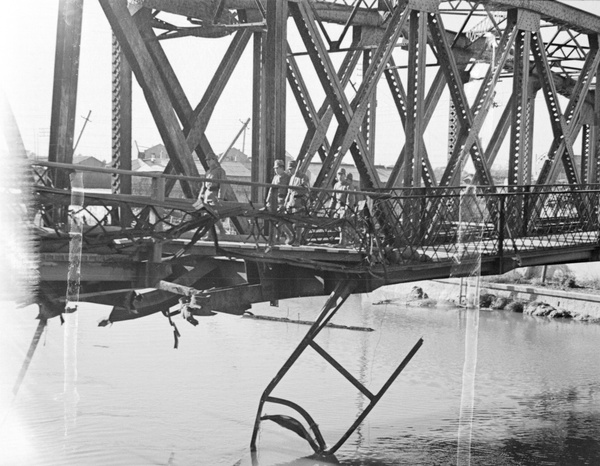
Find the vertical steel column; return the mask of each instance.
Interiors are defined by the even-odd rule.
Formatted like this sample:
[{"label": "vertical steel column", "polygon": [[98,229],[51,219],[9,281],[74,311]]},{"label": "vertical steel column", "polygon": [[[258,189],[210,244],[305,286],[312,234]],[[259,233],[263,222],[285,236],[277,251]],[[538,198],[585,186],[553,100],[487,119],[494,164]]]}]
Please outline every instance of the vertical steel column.
[{"label": "vertical steel column", "polygon": [[523,172],[523,184],[531,184],[533,172],[533,138],[535,115],[535,101],[537,92],[531,88],[531,83],[530,81],[528,92],[527,105],[525,111],[525,131],[522,135],[522,140],[524,148],[524,156],[525,154]]},{"label": "vertical steel column", "polygon": [[[537,181],[538,185],[553,183],[558,175],[561,164],[564,169],[569,184],[576,185],[580,183],[579,173],[575,168],[572,145],[581,126],[581,111],[591,85],[593,75],[596,75],[600,59],[600,53],[597,35],[588,35],[590,48],[577,81],[573,89],[572,94],[564,114],[560,116],[560,111],[556,106],[552,111],[559,119],[554,121],[553,128],[555,132],[553,141]],[[549,68],[543,47],[538,47],[540,58],[535,59],[537,64],[538,60],[545,69],[544,77],[550,81],[551,92],[555,95],[554,82],[546,77],[550,74]],[[552,94],[551,98],[556,101],[556,96]]]},{"label": "vertical steel column", "polygon": [[[79,64],[83,4],[83,0],[60,0],[58,17],[53,90],[48,160],[52,162],[72,163],[76,104]],[[69,188],[70,184],[69,179],[66,173],[57,172],[54,179],[54,186],[60,188]]]},{"label": "vertical steel column", "polygon": [[522,185],[526,183],[525,174],[527,152],[526,148],[527,130],[528,91],[530,63],[529,59],[530,51],[530,43],[531,35],[530,31],[520,29],[517,34],[515,43],[512,100],[512,117],[508,175],[508,186]]},{"label": "vertical steel column", "polygon": [[[375,140],[376,118],[377,94],[377,88],[375,87],[368,103],[365,118],[363,122],[362,133],[368,149],[367,157],[370,157],[372,163],[375,164]],[[371,63],[372,51],[367,49],[363,54],[363,78],[368,76],[367,72]]]},{"label": "vertical steel column", "polygon": [[[132,17],[125,0],[98,0],[114,32],[140,86],[144,92],[146,100],[173,166],[178,173],[190,176],[198,176],[198,170],[192,158],[192,152],[189,147],[171,103],[169,94],[158,70],[145,40]],[[196,198],[199,190],[198,184],[182,180],[181,185],[186,198]]]},{"label": "vertical steel column", "polygon": [[599,167],[600,161],[600,90],[598,87],[598,83],[600,83],[600,67],[596,72],[596,88],[594,91],[594,107],[593,111],[594,119],[593,125],[591,129],[591,145],[590,152],[593,158],[590,162],[590,171],[588,177],[588,183],[599,183],[600,165]]},{"label": "vertical steel column", "polygon": [[449,112],[448,135],[448,155],[447,160],[450,160],[455,149],[457,141],[457,136],[459,132],[459,121],[458,117],[454,103],[452,99],[450,99],[449,106]]},{"label": "vertical steel column", "polygon": [[404,187],[417,187],[421,186],[422,156],[422,131],[424,115],[424,97],[427,36],[427,13],[423,11],[412,10],[410,14],[409,35],[408,75],[407,96],[406,152],[406,160],[404,166]]},{"label": "vertical steel column", "polygon": [[288,9],[286,0],[267,0],[266,16],[267,22],[267,28],[265,50],[265,88],[269,93],[269,98],[265,100],[266,132],[265,144],[266,148],[266,167],[268,171],[267,180],[272,172],[273,163],[275,159],[285,159],[286,91],[286,61],[287,43],[286,36]]},{"label": "vertical steel column", "polygon": [[[265,83],[263,62],[264,42],[265,35],[260,32],[254,32],[253,69],[253,75],[252,126],[252,144],[251,153],[252,157],[251,172],[251,181],[263,183],[267,182],[268,171],[268,167],[265,156],[265,96],[264,87]],[[264,199],[266,194],[264,188],[253,186],[251,188],[251,198],[252,202],[258,202]]]},{"label": "vertical steel column", "polygon": [[582,184],[587,184],[589,181],[589,170],[591,143],[591,125],[585,123],[582,128],[581,140],[582,146],[581,145],[580,178]]},{"label": "vertical steel column", "polygon": [[[112,40],[112,168],[127,170],[132,170],[132,155],[131,150],[132,144],[132,73],[128,63],[114,34]],[[129,175],[112,174],[111,190],[115,194],[132,194],[132,181]],[[129,211],[122,208],[118,215],[122,226],[128,225],[131,219],[124,218]]]}]

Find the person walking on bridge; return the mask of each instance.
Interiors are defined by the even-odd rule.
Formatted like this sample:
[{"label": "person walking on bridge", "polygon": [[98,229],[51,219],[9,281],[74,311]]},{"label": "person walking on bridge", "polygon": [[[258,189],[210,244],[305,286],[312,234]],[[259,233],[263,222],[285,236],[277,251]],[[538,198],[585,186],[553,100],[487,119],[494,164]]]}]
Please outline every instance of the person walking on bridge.
[{"label": "person walking on bridge", "polygon": [[[297,162],[293,160],[288,163],[288,172],[291,177],[289,185],[299,189],[289,189],[285,203],[286,212],[292,215],[297,214],[306,216],[310,215],[308,207],[308,198],[310,182],[308,177],[305,173],[301,173],[297,168]],[[297,246],[301,243],[304,230],[297,221],[294,224],[295,240],[293,244]]]},{"label": "person walking on bridge", "polygon": [[[289,175],[285,171],[285,166],[283,160],[277,159],[274,163],[275,174],[271,182],[272,185],[267,193],[266,206],[270,212],[285,213],[285,202],[288,190],[287,186],[289,185],[290,179]],[[280,238],[282,233],[286,237],[285,244],[291,244],[294,239],[294,234],[288,226],[280,222],[275,225],[276,236],[275,240]]]},{"label": "person walking on bridge", "polygon": [[[334,184],[334,189],[338,191],[334,193],[334,200],[333,204],[334,212],[333,216],[336,218],[349,221],[354,212],[355,196],[356,195],[351,192],[354,191],[353,182],[353,178],[351,174],[347,175],[344,168],[340,168],[338,171],[337,176],[338,181]],[[350,239],[349,236],[349,227],[345,223],[339,227],[339,245],[344,247],[348,245]]]},{"label": "person walking on bridge", "polygon": [[[209,168],[206,172],[204,182],[197,200],[194,204],[194,208],[199,209],[205,206],[207,206],[211,208],[219,205],[222,198],[222,184],[226,179],[226,172],[221,166],[217,157],[213,152],[207,154],[206,161]],[[217,220],[216,224],[220,234],[225,234],[226,232],[221,220]]]}]

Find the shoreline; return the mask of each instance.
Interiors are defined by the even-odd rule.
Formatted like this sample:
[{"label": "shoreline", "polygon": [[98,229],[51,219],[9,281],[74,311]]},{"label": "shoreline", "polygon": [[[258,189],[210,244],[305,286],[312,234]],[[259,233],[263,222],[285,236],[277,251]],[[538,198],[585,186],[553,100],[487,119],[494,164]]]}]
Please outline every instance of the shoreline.
[{"label": "shoreline", "polygon": [[[600,322],[600,294],[595,294],[576,291],[567,291],[551,288],[537,286],[530,284],[514,284],[486,282],[482,280],[480,284],[480,297],[490,293],[496,297],[521,302],[525,308],[531,303],[547,304],[561,311],[566,311],[576,321]],[[453,303],[458,306],[460,294],[460,278],[451,278],[416,282],[388,286],[388,290],[405,296],[406,305],[421,306],[436,305],[442,305],[446,303]],[[414,286],[421,288],[427,295],[428,299],[410,299],[410,292]]]}]

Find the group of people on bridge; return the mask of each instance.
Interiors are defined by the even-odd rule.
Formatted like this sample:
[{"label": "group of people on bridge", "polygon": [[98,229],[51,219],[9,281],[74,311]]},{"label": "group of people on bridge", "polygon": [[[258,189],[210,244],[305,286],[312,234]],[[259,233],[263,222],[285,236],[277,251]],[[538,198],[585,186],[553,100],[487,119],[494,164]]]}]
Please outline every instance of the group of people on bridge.
[{"label": "group of people on bridge", "polygon": [[[286,170],[284,160],[278,159],[274,163],[274,175],[265,199],[265,207],[268,211],[279,214],[302,215],[308,216],[313,215],[309,193],[310,189],[310,179],[307,174],[297,170],[297,162],[293,160],[289,162]],[[324,204],[323,216],[338,219],[351,219],[356,213],[357,198],[352,173],[346,173],[345,168],[340,168],[337,173],[336,179],[331,196]],[[194,208],[199,209],[206,206],[211,208],[219,205],[220,201],[226,200],[223,181],[227,179],[226,173],[215,154],[211,153],[205,157],[208,167],[198,199],[194,204]],[[281,241],[286,244],[299,245],[302,235],[302,228],[296,223],[293,231],[288,222],[278,222],[272,230],[273,239],[277,242]],[[351,233],[346,225],[338,228],[339,234],[339,246],[349,246],[352,241]],[[216,224],[220,234],[225,234],[225,228],[220,220]]]}]

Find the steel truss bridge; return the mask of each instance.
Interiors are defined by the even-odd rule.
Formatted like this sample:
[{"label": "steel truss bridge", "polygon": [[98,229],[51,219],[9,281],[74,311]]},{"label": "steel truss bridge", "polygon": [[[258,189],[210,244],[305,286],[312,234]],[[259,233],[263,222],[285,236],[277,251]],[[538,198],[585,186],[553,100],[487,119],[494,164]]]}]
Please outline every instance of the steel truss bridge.
[{"label": "steel truss bridge", "polygon": [[[356,422],[362,421],[390,384],[374,395],[316,343],[315,338],[351,293],[367,292],[387,284],[450,276],[458,265],[481,259],[481,274],[498,274],[520,266],[599,260],[600,93],[595,92],[598,77],[600,18],[557,1],[365,0],[316,1],[297,0],[98,0],[113,30],[113,169],[88,169],[112,174],[113,193],[85,193],[82,204],[74,206],[69,177],[84,168],[72,165],[74,127],[83,0],[60,1],[49,161],[32,165],[35,196],[35,225],[41,258],[40,300],[44,319],[64,313],[64,293],[69,264],[70,225],[79,224],[82,232],[81,299],[114,306],[107,323],[164,312],[179,303],[188,321],[217,311],[241,315],[254,303],[304,296],[330,295],[318,320],[262,396],[252,441],[253,450],[265,402],[293,407],[313,430],[310,434],[297,420],[269,417],[305,437],[316,452],[334,453],[358,424],[329,448],[309,414],[292,402],[270,396],[272,391],[296,358],[310,345],[371,400]],[[213,150],[206,131],[217,103],[228,91],[227,84],[244,53],[252,57],[247,90],[252,93],[252,181],[241,183],[249,194],[245,200],[232,197],[213,207],[193,208],[202,180],[197,168]],[[322,165],[302,209],[286,214],[263,206],[274,160],[285,154],[287,121],[294,101],[307,127],[296,158],[300,175],[317,156]],[[163,47],[164,41],[195,37],[209,53],[213,41],[227,41],[228,48],[198,104],[189,101]],[[133,76],[142,90],[170,159],[164,173],[131,172],[132,90]],[[359,203],[343,218],[332,217],[328,208],[337,170],[347,155],[360,174]],[[377,107],[386,98],[397,111],[398,125],[392,130],[404,136],[399,147],[375,147],[375,134],[388,126],[377,120]],[[434,116],[444,115],[448,136],[444,151],[445,166],[434,172],[434,141],[426,131]],[[388,179],[381,180],[376,164],[380,153],[398,154]],[[284,224],[296,233],[297,246],[279,244],[274,232]],[[510,88],[510,99],[499,108],[500,118],[490,118],[499,86]],[[149,192],[133,194],[132,187],[138,177],[148,177]],[[215,224],[229,219],[233,230],[227,235],[216,235]],[[353,240],[349,247],[334,247],[342,230]],[[475,187],[460,186],[466,170],[473,170]],[[391,384],[420,345],[420,341],[389,379]],[[475,97],[467,97],[466,84],[478,86]],[[492,126],[490,138],[483,138],[483,128]],[[155,290],[142,294],[133,291],[144,286]],[[477,65],[485,71],[474,81]]]}]

